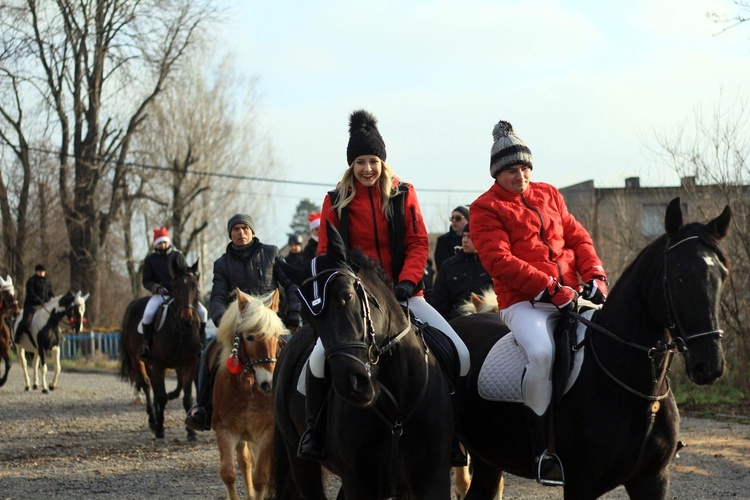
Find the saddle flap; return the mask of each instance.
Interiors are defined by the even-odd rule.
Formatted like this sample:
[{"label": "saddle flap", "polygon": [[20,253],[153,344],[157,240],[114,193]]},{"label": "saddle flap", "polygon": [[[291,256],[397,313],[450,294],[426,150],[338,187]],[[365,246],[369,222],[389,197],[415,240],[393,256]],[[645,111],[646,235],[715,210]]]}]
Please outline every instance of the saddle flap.
[{"label": "saddle flap", "polygon": [[438,361],[439,365],[449,381],[451,394],[454,390],[460,374],[460,363],[456,347],[450,339],[438,329],[428,324],[418,323],[415,324],[423,336],[426,342],[428,347],[433,353]]}]

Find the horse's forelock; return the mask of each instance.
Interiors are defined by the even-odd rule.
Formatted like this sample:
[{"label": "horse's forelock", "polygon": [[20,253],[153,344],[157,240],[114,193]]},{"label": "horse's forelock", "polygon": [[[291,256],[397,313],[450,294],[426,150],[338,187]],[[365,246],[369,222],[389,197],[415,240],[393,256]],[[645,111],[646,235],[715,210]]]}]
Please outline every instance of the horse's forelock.
[{"label": "horse's forelock", "polygon": [[245,332],[252,331],[258,339],[269,337],[275,338],[287,332],[280,317],[273,311],[265,305],[262,299],[244,294],[247,301],[243,312],[239,310],[239,301],[237,300],[230,304],[221,320],[216,336],[218,341],[230,350],[233,346],[234,338],[237,332]]}]

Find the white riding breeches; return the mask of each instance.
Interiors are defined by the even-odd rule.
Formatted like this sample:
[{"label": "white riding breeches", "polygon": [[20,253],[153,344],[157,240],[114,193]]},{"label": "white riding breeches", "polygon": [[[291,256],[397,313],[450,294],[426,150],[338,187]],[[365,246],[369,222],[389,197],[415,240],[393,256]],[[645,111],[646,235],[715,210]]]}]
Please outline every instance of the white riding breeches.
[{"label": "white riding breeches", "polygon": [[524,301],[512,305],[498,312],[500,317],[514,335],[517,341],[524,349],[528,358],[528,362],[522,384],[522,391],[524,403],[540,416],[545,413],[551,401],[553,388],[552,383],[552,368],[555,348],[553,338],[554,328],[561,314],[553,304],[543,303],[536,303],[532,306],[530,302]]},{"label": "white riding breeches", "polygon": [[[166,295],[154,294],[150,298],[145,308],[141,324],[149,324],[153,323],[155,314],[160,306],[169,301],[170,296]],[[197,302],[195,308],[196,312],[198,315],[201,323],[206,323],[208,319],[208,310],[199,302]],[[138,331],[143,334],[141,325],[138,326]]]},{"label": "white riding breeches", "polygon": [[[426,323],[438,329],[451,339],[457,350],[460,362],[460,375],[464,376],[468,374],[470,363],[469,351],[466,346],[457,334],[444,318],[422,297],[417,296],[409,299],[408,303],[409,307],[417,318],[424,323]],[[308,360],[310,370],[313,376],[320,378],[324,378],[325,354],[325,349],[319,337]]]}]

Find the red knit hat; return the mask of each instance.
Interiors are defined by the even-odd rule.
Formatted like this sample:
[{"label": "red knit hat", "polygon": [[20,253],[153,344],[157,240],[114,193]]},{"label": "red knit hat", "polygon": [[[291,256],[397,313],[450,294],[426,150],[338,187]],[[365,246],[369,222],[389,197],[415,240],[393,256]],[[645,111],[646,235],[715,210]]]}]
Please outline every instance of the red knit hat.
[{"label": "red knit hat", "polygon": [[170,243],[170,238],[168,230],[166,227],[161,227],[163,228],[153,230],[154,235],[153,240],[153,244],[154,246],[159,243],[163,241]]},{"label": "red knit hat", "polygon": [[311,230],[320,227],[321,212],[311,212],[308,217],[309,225],[309,226]]}]

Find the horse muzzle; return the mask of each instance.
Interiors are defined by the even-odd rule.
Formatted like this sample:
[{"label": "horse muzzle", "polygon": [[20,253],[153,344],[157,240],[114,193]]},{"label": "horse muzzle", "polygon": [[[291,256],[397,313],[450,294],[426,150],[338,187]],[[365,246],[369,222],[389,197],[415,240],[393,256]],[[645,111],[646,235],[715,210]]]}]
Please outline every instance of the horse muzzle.
[{"label": "horse muzzle", "polygon": [[327,361],[331,370],[333,387],[339,397],[354,407],[366,408],[372,406],[377,400],[380,393],[379,384],[376,383],[372,373],[372,364],[367,360],[363,360],[349,353],[342,352],[340,350],[327,351]]}]

